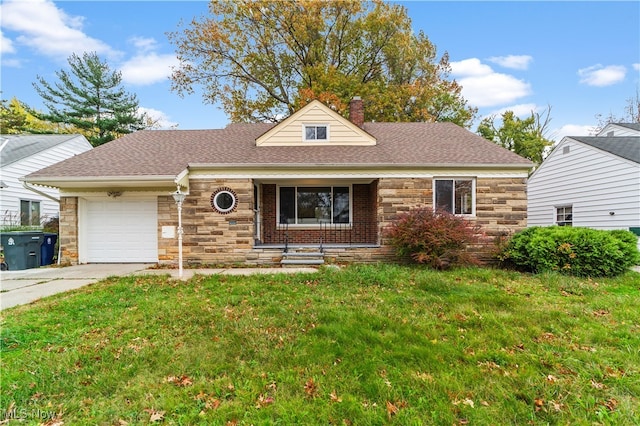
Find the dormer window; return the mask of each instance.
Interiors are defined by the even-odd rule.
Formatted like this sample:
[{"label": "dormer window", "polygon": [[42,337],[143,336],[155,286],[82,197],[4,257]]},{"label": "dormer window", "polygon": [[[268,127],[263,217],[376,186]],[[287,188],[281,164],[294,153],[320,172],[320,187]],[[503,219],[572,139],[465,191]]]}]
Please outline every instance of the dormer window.
[{"label": "dormer window", "polygon": [[328,141],[328,125],[324,124],[315,124],[313,125],[304,125],[304,141]]}]

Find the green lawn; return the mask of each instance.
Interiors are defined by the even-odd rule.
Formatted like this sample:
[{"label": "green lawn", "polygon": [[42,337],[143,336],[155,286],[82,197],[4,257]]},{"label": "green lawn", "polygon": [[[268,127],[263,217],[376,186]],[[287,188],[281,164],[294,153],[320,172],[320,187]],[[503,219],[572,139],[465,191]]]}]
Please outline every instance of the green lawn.
[{"label": "green lawn", "polygon": [[19,416],[25,424],[95,424],[114,425],[160,423],[168,424],[257,425],[273,424],[402,425],[547,425],[637,425],[640,421],[640,274],[632,272],[615,279],[579,279],[556,275],[533,276],[490,269],[471,269],[442,272],[400,266],[353,266],[340,271],[326,269],[317,274],[238,277],[231,276],[195,277],[187,283],[154,276],[113,278],[86,288],[2,312],[0,420]]}]

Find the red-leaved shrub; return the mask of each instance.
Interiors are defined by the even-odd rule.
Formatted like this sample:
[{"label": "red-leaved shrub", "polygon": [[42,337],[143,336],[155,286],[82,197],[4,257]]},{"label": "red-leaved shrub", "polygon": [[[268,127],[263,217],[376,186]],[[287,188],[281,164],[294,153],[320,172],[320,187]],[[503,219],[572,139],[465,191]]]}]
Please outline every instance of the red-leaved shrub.
[{"label": "red-leaved shrub", "polygon": [[390,245],[394,247],[397,255],[401,257],[409,257],[414,261],[422,264],[426,264],[435,269],[447,269],[453,266],[478,265],[478,261],[472,254],[467,251],[467,247],[479,240],[480,228],[470,221],[458,216],[442,211],[435,211],[427,207],[414,209],[406,213],[399,215],[395,221],[385,229],[385,235],[389,240]]}]

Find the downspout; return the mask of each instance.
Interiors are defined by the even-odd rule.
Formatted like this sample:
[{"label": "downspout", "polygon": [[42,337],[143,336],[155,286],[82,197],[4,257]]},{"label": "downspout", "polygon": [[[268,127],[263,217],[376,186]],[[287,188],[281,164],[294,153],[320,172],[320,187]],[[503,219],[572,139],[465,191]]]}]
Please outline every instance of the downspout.
[{"label": "downspout", "polygon": [[[35,192],[35,193],[51,200],[55,202],[60,203],[60,199],[54,197],[39,190],[38,190],[31,186],[25,181],[21,180],[23,187],[28,190]],[[61,244],[58,244],[59,248],[57,259],[57,264],[60,265],[61,259]]]},{"label": "downspout", "polygon": [[60,199],[54,197],[39,190],[38,190],[31,186],[25,181],[21,181],[24,188],[28,190],[32,191],[38,194],[55,202],[59,203]]}]

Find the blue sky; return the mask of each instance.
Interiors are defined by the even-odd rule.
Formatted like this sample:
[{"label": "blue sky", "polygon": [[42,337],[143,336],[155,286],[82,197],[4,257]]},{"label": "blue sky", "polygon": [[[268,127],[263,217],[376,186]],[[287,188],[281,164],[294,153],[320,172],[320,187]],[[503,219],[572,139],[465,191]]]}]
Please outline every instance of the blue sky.
[{"label": "blue sky", "polygon": [[[480,118],[510,110],[523,117],[551,106],[550,138],[557,140],[566,135],[587,135],[598,122],[596,114],[623,116],[627,100],[635,97],[640,89],[640,1],[609,2],[561,2],[479,1],[461,2],[407,1],[402,3],[407,9],[416,31],[422,30],[437,47],[439,56],[446,51],[450,57],[452,75],[463,87],[463,95],[471,105],[478,107]],[[32,85],[38,74],[50,82],[56,81],[55,72],[67,66],[67,59],[73,52],[95,51],[115,69],[121,70],[126,90],[138,95],[141,107],[168,127],[175,126],[179,129],[221,128],[228,123],[227,117],[216,105],[204,104],[199,93],[181,98],[170,90],[170,67],[177,64],[174,48],[167,40],[166,32],[179,31],[181,21],[187,25],[192,19],[207,15],[207,1],[104,1],[3,0],[0,6],[1,44],[1,87],[3,99],[17,98],[33,107],[42,109],[43,105]]]}]

